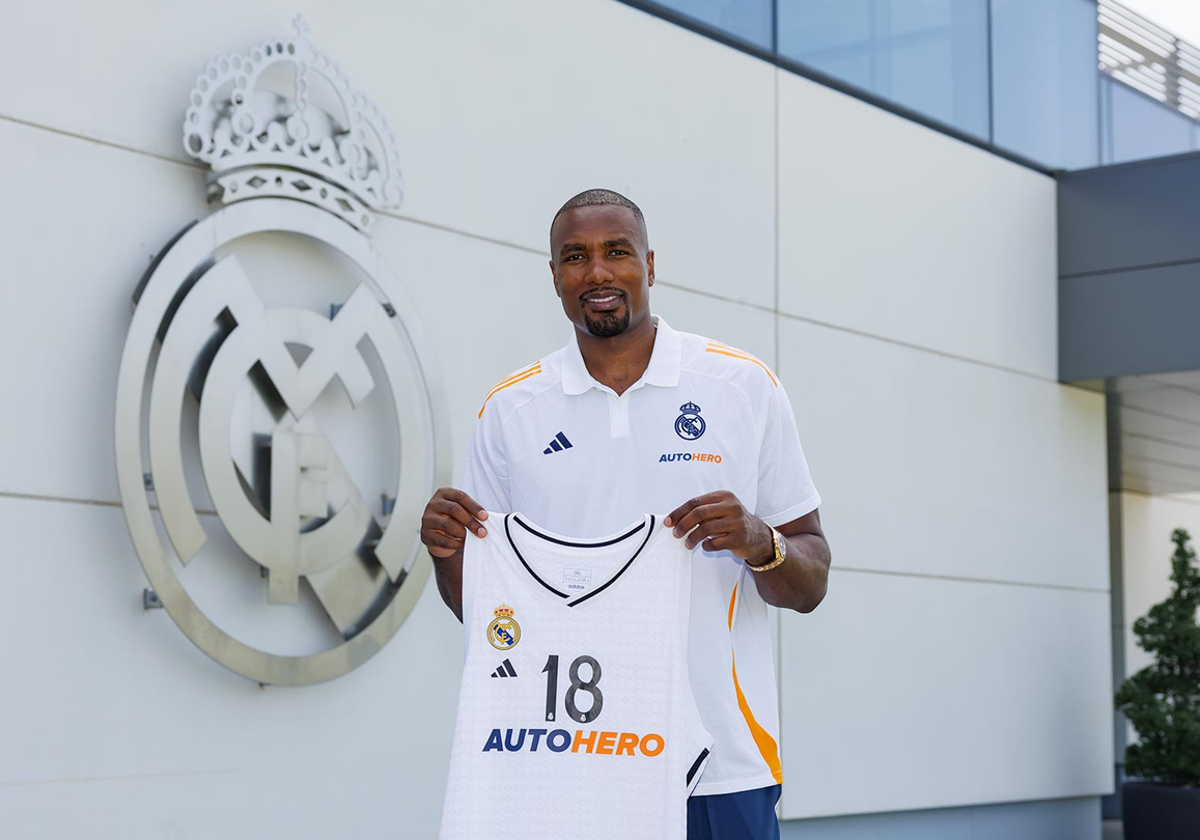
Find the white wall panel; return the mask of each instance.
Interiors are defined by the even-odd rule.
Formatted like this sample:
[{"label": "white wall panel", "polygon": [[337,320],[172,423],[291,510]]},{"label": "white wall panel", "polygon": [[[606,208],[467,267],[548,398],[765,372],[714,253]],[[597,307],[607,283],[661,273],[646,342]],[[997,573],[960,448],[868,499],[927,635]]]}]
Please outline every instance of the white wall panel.
[{"label": "white wall panel", "polygon": [[1120,499],[1122,518],[1122,573],[1124,624],[1116,630],[1116,636],[1125,646],[1126,677],[1151,663],[1151,657],[1139,647],[1132,631],[1133,623],[1148,612],[1151,607],[1167,598],[1172,588],[1170,579],[1172,554],[1175,550],[1170,538],[1175,528],[1184,528],[1192,536],[1192,548],[1200,548],[1200,498],[1178,499],[1167,496],[1150,496],[1134,493],[1122,493]]},{"label": "white wall panel", "polygon": [[1094,795],[1112,790],[1112,763],[1108,593],[1090,592],[834,570],[826,601],[811,615],[782,614],[782,683],[783,817],[794,818]]},{"label": "white wall panel", "polygon": [[[305,9],[314,43],[337,61],[355,86],[376,100],[398,140],[408,193],[402,214],[546,251],[550,218],[564,199],[586,188],[604,186],[628,193],[647,213],[653,245],[663,251],[660,277],[766,306],[774,301],[774,80],[770,65],[611,0],[523,0],[516,2],[410,0],[399,3],[326,4]],[[295,5],[268,0],[240,3],[223,0],[182,24],[176,6],[123,0],[101,7],[79,2],[26,6],[19,25],[0,30],[0,72],[19,80],[36,66],[41,84],[11,84],[0,90],[0,115],[183,160],[181,118],[194,77],[211,57],[290,32]]]},{"label": "white wall panel", "polygon": [[779,220],[780,309],[791,314],[1052,378],[1057,376],[1057,287],[1055,187],[1054,180],[782,70],[779,77]]},{"label": "white wall panel", "polygon": [[134,289],[155,254],[188,222],[206,215],[201,171],[70,137],[0,120],[0,148],[22,165],[9,168],[5,200],[0,208],[0,224],[5,244],[0,270],[5,301],[0,310],[0,352],[7,361],[0,370],[0,391],[6,409],[0,412],[0,491],[117,500],[113,446],[113,420],[117,374]]},{"label": "white wall panel", "polygon": [[141,609],[141,592],[146,582],[129,540],[121,510],[109,507],[0,498],[0,527],[6,540],[5,585],[0,591],[0,627],[9,641],[0,648],[0,807],[7,837],[228,837],[368,835],[388,826],[397,837],[433,837],[439,820],[453,726],[462,648],[459,628],[430,584],[398,635],[369,662],[337,681],[300,689],[259,686],[216,665],[190,643],[163,611]]},{"label": "white wall panel", "polygon": [[1108,590],[1105,410],[1101,395],[785,317],[780,319],[780,374],[795,407],[803,445],[823,500],[822,515],[838,565],[850,568],[1092,588]]}]

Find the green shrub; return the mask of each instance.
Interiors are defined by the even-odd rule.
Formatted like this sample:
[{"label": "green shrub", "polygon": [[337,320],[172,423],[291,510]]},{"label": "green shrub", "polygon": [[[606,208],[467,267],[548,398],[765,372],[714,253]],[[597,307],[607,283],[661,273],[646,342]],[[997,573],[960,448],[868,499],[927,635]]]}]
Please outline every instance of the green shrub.
[{"label": "green shrub", "polygon": [[1177,528],[1171,536],[1175,546],[1171,570],[1172,591],[1168,597],[1136,621],[1133,628],[1140,647],[1155,657],[1154,662],[1126,680],[1115,696],[1117,709],[1124,713],[1138,734],[1141,743],[1129,745],[1126,751],[1126,774],[1146,781],[1179,786],[1200,786],[1200,626],[1197,622],[1197,612],[1200,607],[1200,569],[1196,562],[1196,554],[1187,544],[1190,538],[1187,531]]}]

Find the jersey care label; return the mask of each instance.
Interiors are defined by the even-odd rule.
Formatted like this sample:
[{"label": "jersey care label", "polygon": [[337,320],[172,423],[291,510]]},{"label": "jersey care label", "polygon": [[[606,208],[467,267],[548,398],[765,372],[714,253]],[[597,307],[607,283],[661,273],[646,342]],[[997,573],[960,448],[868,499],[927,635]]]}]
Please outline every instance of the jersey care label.
[{"label": "jersey care label", "polygon": [[592,582],[592,571],[589,569],[582,569],[571,567],[563,567],[563,587],[572,592],[584,592],[591,588]]}]

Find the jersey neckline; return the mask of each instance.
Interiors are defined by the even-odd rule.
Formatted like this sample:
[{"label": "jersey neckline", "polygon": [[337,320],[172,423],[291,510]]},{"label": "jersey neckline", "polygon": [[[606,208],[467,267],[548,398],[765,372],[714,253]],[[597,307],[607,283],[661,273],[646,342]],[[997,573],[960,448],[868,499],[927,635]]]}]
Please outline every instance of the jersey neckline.
[{"label": "jersey neckline", "polygon": [[[535,525],[521,512],[513,512],[504,517],[505,535],[515,555],[530,576],[550,592],[562,599],[566,607],[574,607],[601,593],[618,580],[641,554],[655,532],[656,518],[653,514],[645,514],[639,522],[633,524],[616,534],[595,539],[577,539],[558,534]],[[513,538],[511,527],[512,521],[538,540],[569,549],[573,554],[586,556],[589,550],[611,546],[630,539],[642,531],[646,532],[634,552],[619,569],[600,585],[575,597],[554,587],[539,575],[525,559]]]}]

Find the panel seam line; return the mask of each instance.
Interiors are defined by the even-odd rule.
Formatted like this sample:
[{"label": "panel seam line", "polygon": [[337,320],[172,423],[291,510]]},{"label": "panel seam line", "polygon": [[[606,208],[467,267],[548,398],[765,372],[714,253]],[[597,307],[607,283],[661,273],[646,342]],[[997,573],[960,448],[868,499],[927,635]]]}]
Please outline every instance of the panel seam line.
[{"label": "panel seam line", "polygon": [[1066,584],[1038,583],[1022,581],[977,578],[965,576],[942,575],[927,573],[871,569],[842,565],[831,567],[830,572],[849,572],[894,577],[900,577],[968,583],[984,584],[1081,592],[1097,594],[1109,594],[1111,589],[1100,587],[1076,586]]}]

